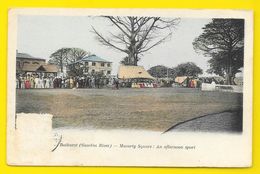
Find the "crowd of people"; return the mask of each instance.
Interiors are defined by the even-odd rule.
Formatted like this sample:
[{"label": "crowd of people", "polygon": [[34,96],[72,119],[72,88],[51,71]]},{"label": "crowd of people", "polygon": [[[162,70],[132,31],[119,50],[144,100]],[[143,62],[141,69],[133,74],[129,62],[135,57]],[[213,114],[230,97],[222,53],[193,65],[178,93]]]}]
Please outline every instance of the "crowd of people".
[{"label": "crowd of people", "polygon": [[201,88],[202,81],[200,80],[202,79],[198,79],[194,78],[196,79],[193,78],[189,79],[191,78],[187,78],[187,81],[185,85],[187,86],[185,87],[192,88]]},{"label": "crowd of people", "polygon": [[49,75],[45,76],[37,74],[29,74],[25,75],[17,75],[16,80],[16,88],[21,89],[43,88],[102,88],[112,86],[117,89],[119,88],[119,80],[115,78],[102,77],[96,76],[86,76],[78,77],[80,76],[72,77],[73,76],[67,77],[57,77]]},{"label": "crowd of people", "polygon": [[224,80],[222,78],[206,77],[199,77],[201,78],[193,77],[187,77],[184,82],[180,83],[176,83],[176,82],[171,85],[174,86],[175,88],[175,86],[179,87],[179,86],[183,87],[192,88],[201,88],[202,84],[202,83],[213,84],[218,84],[222,85],[224,84]]},{"label": "crowd of people", "polygon": [[102,88],[111,87],[114,89],[119,89],[119,87],[126,88],[147,88],[168,87],[172,87],[179,86],[191,88],[201,88],[201,83],[208,83],[223,84],[223,81],[218,81],[213,78],[188,78],[181,84],[173,82],[168,82],[161,80],[158,81],[158,78],[156,81],[145,79],[120,80],[114,77],[97,76],[93,75],[85,76],[69,76],[67,77],[50,75],[34,74],[25,74],[21,75],[17,75],[16,80],[16,89],[50,88],[71,88],[69,89],[76,88]]},{"label": "crowd of people", "polygon": [[26,75],[17,75],[16,80],[16,88],[21,89],[39,88],[53,88],[53,83],[50,82],[54,79],[53,78],[52,76],[45,77],[41,77],[37,74],[28,74]]}]

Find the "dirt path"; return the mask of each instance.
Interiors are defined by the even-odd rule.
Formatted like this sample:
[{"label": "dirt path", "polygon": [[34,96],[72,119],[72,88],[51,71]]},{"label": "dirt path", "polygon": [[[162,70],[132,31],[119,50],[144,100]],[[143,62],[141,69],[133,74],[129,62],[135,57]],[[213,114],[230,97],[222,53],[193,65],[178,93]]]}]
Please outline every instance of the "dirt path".
[{"label": "dirt path", "polygon": [[165,133],[170,132],[187,131],[196,132],[242,132],[242,111],[238,111],[236,112],[224,112],[216,114],[212,114],[192,119],[175,125],[165,132]]}]

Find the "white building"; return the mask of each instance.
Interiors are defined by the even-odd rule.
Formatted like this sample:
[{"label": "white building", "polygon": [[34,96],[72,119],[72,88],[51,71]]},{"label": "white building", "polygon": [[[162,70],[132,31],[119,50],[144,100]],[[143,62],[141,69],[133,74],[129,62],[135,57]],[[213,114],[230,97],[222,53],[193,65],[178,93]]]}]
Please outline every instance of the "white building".
[{"label": "white building", "polygon": [[83,57],[83,58],[79,60],[68,65],[68,67],[67,71],[71,71],[69,70],[73,65],[76,69],[77,68],[83,69],[83,73],[87,75],[88,74],[93,74],[99,72],[100,72],[107,76],[108,75],[110,75],[112,70],[112,62],[106,60],[99,57],[95,55],[91,55],[89,56]]}]

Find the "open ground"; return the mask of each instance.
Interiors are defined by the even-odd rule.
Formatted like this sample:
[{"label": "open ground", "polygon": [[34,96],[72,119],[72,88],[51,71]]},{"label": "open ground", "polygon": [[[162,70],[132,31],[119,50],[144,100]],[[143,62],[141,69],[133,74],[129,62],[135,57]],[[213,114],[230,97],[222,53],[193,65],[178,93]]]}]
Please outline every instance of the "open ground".
[{"label": "open ground", "polygon": [[[132,89],[127,88],[119,90],[103,89],[41,89],[17,90],[16,95],[16,113],[48,113],[53,115],[53,128],[73,128],[96,129],[136,129],[158,131],[163,132],[183,122],[203,116],[220,114],[223,119],[223,113],[241,113],[239,114],[233,114],[232,119],[236,119],[232,123],[236,124],[242,122],[242,105],[243,101],[242,94],[237,93],[219,92],[205,92],[198,89],[178,88],[164,88],[142,89]],[[236,125],[229,125],[232,127],[236,127]],[[210,124],[216,124],[211,121]],[[207,127],[211,127],[209,124]]]}]

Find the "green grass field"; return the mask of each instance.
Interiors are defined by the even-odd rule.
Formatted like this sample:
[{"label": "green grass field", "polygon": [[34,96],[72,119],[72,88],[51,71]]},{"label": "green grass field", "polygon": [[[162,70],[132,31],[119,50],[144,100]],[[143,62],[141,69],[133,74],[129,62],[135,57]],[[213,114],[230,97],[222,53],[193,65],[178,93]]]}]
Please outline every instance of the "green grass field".
[{"label": "green grass field", "polygon": [[220,113],[226,111],[234,111],[241,110],[243,101],[242,94],[222,92],[204,92],[197,89],[175,88],[157,88],[153,89],[122,89],[118,90],[106,89],[45,89],[17,90],[16,95],[16,113],[48,113],[53,115],[53,128],[66,127],[74,128],[99,129],[138,129],[158,131],[164,131],[178,123],[204,115],[216,113]]}]

